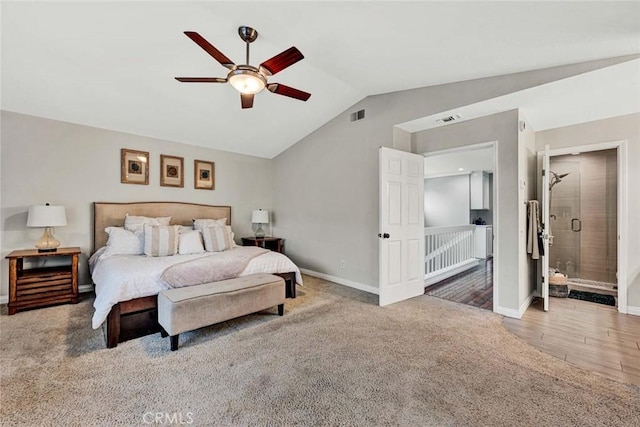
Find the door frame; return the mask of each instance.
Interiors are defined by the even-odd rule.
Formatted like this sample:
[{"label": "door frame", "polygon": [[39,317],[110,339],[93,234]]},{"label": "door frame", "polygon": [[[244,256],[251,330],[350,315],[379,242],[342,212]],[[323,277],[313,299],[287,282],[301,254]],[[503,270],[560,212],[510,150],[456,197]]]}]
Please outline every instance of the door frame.
[{"label": "door frame", "polygon": [[627,223],[628,211],[627,189],[628,187],[628,169],[627,140],[617,140],[613,141],[566,147],[549,150],[550,158],[556,156],[565,155],[577,152],[587,152],[600,151],[610,149],[617,149],[617,177],[618,181],[617,202],[617,222],[618,234],[617,247],[618,263],[617,267],[618,303],[618,311],[626,315],[628,311],[627,293],[628,285],[627,269],[628,227]]},{"label": "door frame", "polygon": [[467,151],[489,148],[493,148],[493,164],[494,168],[493,172],[492,193],[493,229],[493,271],[492,275],[493,289],[493,306],[492,310],[494,314],[499,306],[499,291],[498,270],[496,266],[499,265],[500,256],[499,237],[500,232],[499,227],[499,198],[498,185],[499,169],[498,156],[499,140],[472,144],[439,150],[419,153],[425,157],[429,157],[456,152]]}]

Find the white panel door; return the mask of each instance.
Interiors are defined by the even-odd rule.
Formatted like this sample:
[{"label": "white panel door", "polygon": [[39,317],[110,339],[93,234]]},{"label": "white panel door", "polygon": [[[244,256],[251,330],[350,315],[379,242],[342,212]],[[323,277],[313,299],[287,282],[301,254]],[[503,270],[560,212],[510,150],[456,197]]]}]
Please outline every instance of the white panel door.
[{"label": "white panel door", "polygon": [[542,216],[541,220],[543,227],[543,249],[541,274],[542,276],[542,294],[544,311],[549,311],[549,274],[550,240],[553,236],[551,234],[549,204],[550,200],[549,181],[550,170],[549,149],[549,145],[546,144],[542,162],[542,181],[541,185],[542,201]]},{"label": "white panel door", "polygon": [[424,224],[424,157],[416,154],[381,147],[379,151],[379,194],[380,198],[379,219],[379,304],[382,306],[424,294],[424,265],[425,247]]}]

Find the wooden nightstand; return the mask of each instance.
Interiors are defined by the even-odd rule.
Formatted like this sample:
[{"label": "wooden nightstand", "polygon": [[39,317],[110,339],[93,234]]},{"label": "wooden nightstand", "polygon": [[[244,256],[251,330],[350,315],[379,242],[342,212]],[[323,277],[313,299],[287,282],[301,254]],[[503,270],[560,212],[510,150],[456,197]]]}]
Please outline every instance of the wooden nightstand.
[{"label": "wooden nightstand", "polygon": [[[78,303],[78,257],[81,252],[79,247],[71,247],[69,248],[59,248],[54,252],[39,252],[35,249],[31,250],[16,250],[5,257],[9,260],[9,298],[8,309],[9,315],[15,314],[18,310],[22,310],[69,302]],[[71,257],[71,265],[69,265],[23,269],[23,262],[25,258],[36,259],[50,259],[57,257]]]},{"label": "wooden nightstand", "polygon": [[283,249],[284,239],[281,238],[271,237],[258,238],[254,237],[242,237],[242,246],[257,246],[277,252],[283,253]]}]

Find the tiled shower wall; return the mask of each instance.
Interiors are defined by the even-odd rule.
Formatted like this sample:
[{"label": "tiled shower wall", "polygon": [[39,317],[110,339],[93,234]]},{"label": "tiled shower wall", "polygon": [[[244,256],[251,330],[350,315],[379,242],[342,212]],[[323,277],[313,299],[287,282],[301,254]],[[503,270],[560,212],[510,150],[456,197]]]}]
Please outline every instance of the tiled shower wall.
[{"label": "tiled shower wall", "polygon": [[[613,283],[617,283],[617,152],[613,149],[572,155],[551,157],[551,170],[558,174],[569,173],[562,181],[553,187],[551,205],[551,225],[554,238],[550,253],[550,266],[557,268],[571,277]],[[581,232],[571,231],[571,221],[577,217],[581,222]],[[573,222],[577,229],[578,222]]]}]

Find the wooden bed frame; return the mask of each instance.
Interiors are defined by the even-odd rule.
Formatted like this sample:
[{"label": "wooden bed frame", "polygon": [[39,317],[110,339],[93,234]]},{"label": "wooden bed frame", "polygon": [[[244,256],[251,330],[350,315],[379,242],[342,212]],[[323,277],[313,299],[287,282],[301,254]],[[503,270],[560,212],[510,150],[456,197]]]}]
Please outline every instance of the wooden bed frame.
[{"label": "wooden bed frame", "polygon": [[[93,238],[92,253],[106,245],[108,234],[104,231],[107,226],[124,226],[124,218],[127,213],[131,215],[156,217],[171,216],[171,224],[191,226],[194,218],[207,218],[216,219],[227,218],[227,224],[231,226],[231,207],[177,202],[144,202],[122,203],[96,202],[93,205]],[[106,341],[108,349],[115,347],[120,342],[161,331],[157,319],[157,296],[153,295],[120,302],[113,306],[103,326]],[[295,272],[276,274],[282,277],[286,281],[287,297],[295,298]]]}]

